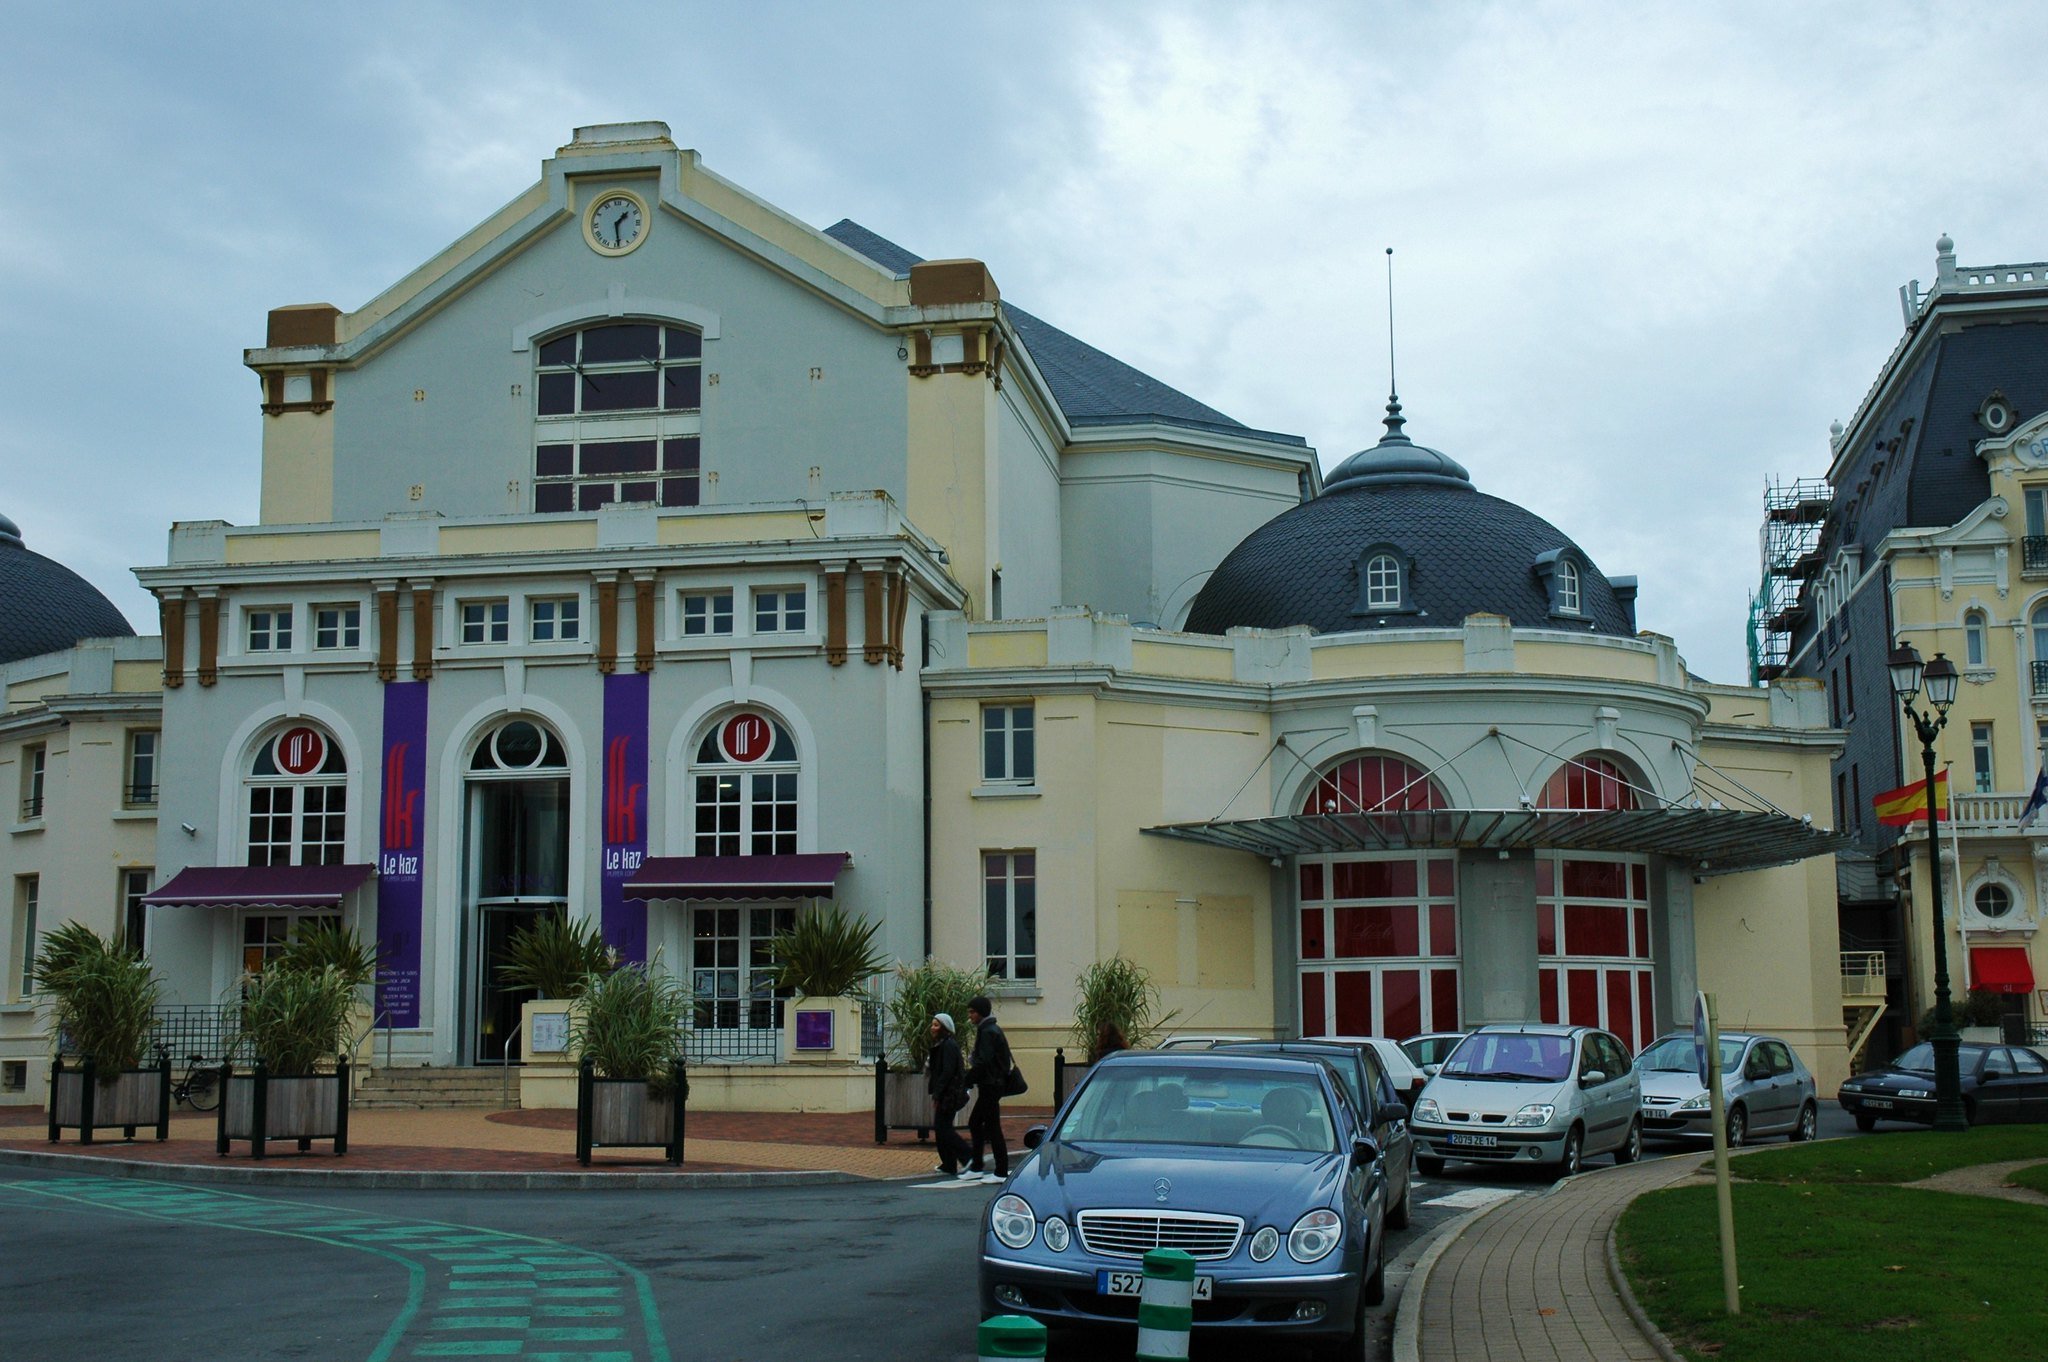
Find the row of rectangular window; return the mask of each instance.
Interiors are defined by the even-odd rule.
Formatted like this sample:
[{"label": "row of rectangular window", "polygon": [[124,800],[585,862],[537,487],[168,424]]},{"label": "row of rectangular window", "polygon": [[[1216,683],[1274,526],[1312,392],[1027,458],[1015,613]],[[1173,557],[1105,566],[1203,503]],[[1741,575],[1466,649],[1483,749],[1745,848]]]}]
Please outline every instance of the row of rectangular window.
[{"label": "row of rectangular window", "polygon": [[[158,802],[157,755],[160,735],[157,729],[128,731],[124,759],[122,802],[124,807],[152,807]],[[44,743],[26,745],[22,751],[22,781],[20,793],[20,817],[22,822],[33,822],[44,818],[46,805],[48,750]]]}]

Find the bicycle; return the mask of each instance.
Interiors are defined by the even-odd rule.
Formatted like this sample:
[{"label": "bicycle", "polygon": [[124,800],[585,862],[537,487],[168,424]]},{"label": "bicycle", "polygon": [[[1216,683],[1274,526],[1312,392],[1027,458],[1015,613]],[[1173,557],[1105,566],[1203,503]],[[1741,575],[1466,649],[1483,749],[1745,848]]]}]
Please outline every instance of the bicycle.
[{"label": "bicycle", "polygon": [[[202,1112],[214,1110],[220,1102],[219,1068],[205,1064],[203,1055],[193,1054],[187,1057],[187,1069],[183,1077],[173,1081],[170,1094],[174,1102],[184,1103],[193,1110]],[[169,1055],[168,1047],[159,1045],[158,1049],[161,1057],[168,1061]]]}]

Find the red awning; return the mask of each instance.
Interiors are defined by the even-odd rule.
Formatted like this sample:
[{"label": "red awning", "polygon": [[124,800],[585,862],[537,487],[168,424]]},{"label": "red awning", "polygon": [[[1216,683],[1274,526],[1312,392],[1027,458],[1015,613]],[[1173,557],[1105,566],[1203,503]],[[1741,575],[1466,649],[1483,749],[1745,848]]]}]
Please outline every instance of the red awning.
[{"label": "red awning", "polygon": [[833,896],[837,878],[851,859],[846,851],[790,855],[699,857],[651,857],[644,860],[639,870],[625,882],[624,891],[627,898],[642,900],[682,899],[739,901]]},{"label": "red awning", "polygon": [[157,906],[270,907],[292,909],[330,908],[339,906],[344,896],[368,878],[375,867],[363,865],[189,867],[175,874],[169,882],[144,896],[143,903]]},{"label": "red awning", "polygon": [[1970,952],[1971,989],[2003,993],[2023,994],[2033,990],[2035,982],[2028,951],[2025,947],[2013,946],[1971,947]]}]

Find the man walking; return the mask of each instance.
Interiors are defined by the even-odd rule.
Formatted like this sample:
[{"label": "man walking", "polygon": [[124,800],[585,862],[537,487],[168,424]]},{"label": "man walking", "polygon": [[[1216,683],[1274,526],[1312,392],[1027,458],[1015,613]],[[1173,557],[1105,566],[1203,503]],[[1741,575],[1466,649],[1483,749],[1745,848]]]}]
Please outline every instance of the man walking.
[{"label": "man walking", "polygon": [[[979,995],[968,1002],[968,1017],[976,1028],[975,1042],[967,1073],[968,1082],[977,1089],[977,1097],[969,1125],[972,1144],[971,1162],[962,1176],[976,1175],[983,1183],[996,1183],[1006,1179],[1009,1171],[1007,1146],[1001,1124],[1000,1104],[1013,1062],[1007,1039],[993,1015],[989,998]],[[994,1172],[984,1172],[983,1147],[993,1147]]]},{"label": "man walking", "polygon": [[966,1081],[960,1049],[954,1033],[955,1023],[949,1014],[937,1013],[930,1027],[932,1040],[928,1060],[928,1088],[933,1106],[933,1128],[940,1159],[936,1171],[948,1177],[958,1176],[969,1154],[967,1144],[954,1128],[954,1117],[967,1100]]}]

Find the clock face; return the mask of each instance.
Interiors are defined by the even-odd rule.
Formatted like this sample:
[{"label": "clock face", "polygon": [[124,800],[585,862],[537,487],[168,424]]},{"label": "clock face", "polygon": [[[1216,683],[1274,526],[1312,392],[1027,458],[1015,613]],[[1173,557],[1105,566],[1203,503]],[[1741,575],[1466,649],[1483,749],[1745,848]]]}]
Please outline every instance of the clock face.
[{"label": "clock face", "polygon": [[614,193],[599,199],[590,210],[589,227],[591,238],[601,250],[622,254],[637,244],[645,229],[644,210],[637,199],[627,195]]}]

